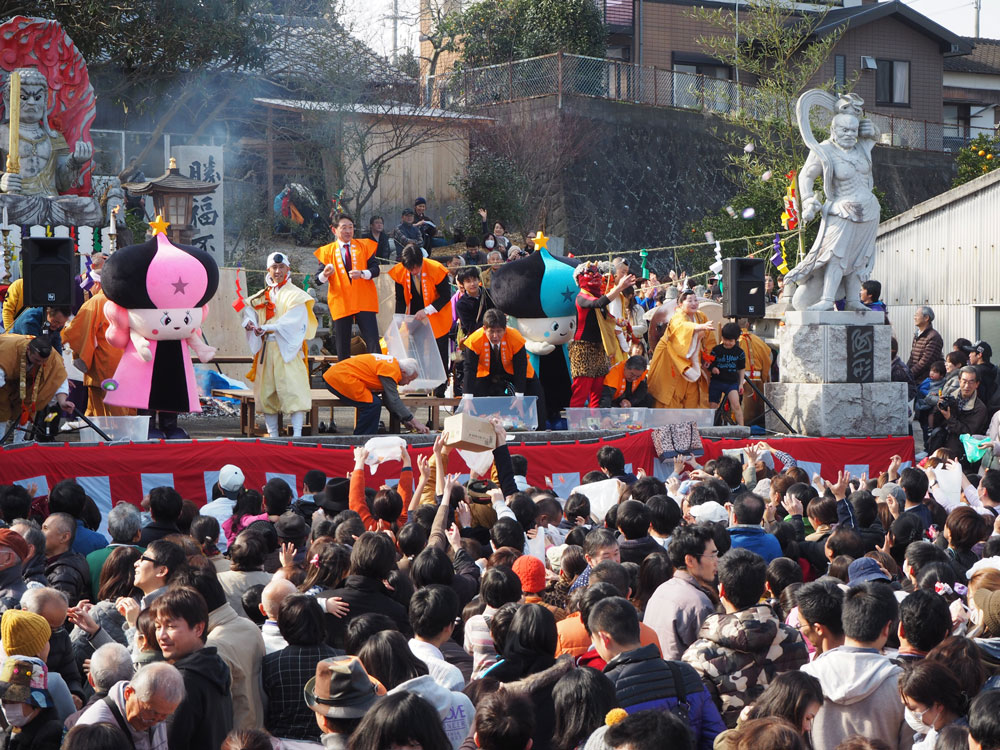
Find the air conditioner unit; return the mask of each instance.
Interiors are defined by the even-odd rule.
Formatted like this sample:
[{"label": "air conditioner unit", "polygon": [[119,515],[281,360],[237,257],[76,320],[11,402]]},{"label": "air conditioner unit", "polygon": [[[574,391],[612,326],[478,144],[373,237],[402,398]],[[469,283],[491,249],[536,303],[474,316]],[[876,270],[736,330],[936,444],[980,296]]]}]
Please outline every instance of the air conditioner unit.
[{"label": "air conditioner unit", "polygon": [[875,58],[870,56],[861,56],[861,70],[877,70],[877,63]]}]

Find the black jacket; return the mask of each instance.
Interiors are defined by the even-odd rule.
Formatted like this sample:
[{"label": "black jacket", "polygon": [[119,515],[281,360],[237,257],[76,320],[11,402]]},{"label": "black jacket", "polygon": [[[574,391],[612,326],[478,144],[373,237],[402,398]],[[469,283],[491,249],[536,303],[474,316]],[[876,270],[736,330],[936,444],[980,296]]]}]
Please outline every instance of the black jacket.
[{"label": "black jacket", "polygon": [[52,631],[49,641],[50,651],[46,663],[50,672],[58,672],[63,678],[72,694],[82,697],[87,695],[84,689],[82,676],[76,660],[74,651],[69,634],[63,626]]},{"label": "black jacket", "polygon": [[0,750],[59,750],[62,741],[63,727],[53,707],[43,710],[19,732],[14,735],[9,727],[0,737]]},{"label": "black jacket", "polygon": [[44,554],[36,553],[34,557],[23,563],[22,578],[25,584],[36,583],[45,588],[50,585],[45,573],[46,561]]},{"label": "black jacket", "polygon": [[48,581],[48,585],[65,593],[69,600],[69,605],[74,606],[82,599],[91,599],[91,584],[90,569],[85,557],[79,554],[69,551],[47,560],[45,567],[45,574]]},{"label": "black jacket", "polygon": [[646,556],[654,552],[666,552],[664,547],[649,535],[638,539],[632,540],[620,539],[619,543],[620,547],[620,558],[622,563],[631,562],[638,564],[642,563]]},{"label": "black jacket", "polygon": [[152,542],[173,534],[179,534],[180,531],[176,524],[163,524],[153,521],[142,529],[138,546],[145,548]]},{"label": "black jacket", "polygon": [[886,532],[877,518],[871,526],[863,528],[855,528],[861,537],[865,547],[865,553],[873,551],[884,543]]},{"label": "black jacket", "polygon": [[218,655],[216,648],[206,646],[178,660],[174,665],[181,673],[184,681],[186,696],[172,716],[168,720],[168,740],[170,748],[180,748],[184,750],[217,750],[233,727],[233,713],[230,669]]},{"label": "black jacket", "polygon": [[335,648],[343,649],[347,626],[350,620],[357,616],[367,613],[375,613],[387,615],[396,623],[400,631],[409,638],[412,633],[406,608],[390,597],[381,581],[358,575],[349,575],[341,588],[325,591],[318,595],[325,598],[340,597],[349,605],[349,613],[347,617],[338,618],[328,613],[325,616],[327,635],[326,642]]},{"label": "black jacket", "polygon": [[491,299],[485,287],[481,287],[479,295],[474,298],[463,292],[456,301],[455,306],[458,319],[463,332],[466,336],[470,335],[481,328],[483,317],[486,311],[494,307]]},{"label": "black jacket", "polygon": [[[21,567],[16,565],[0,572],[0,612],[19,608],[20,597],[27,591]],[[48,584],[43,577],[44,585]]]}]

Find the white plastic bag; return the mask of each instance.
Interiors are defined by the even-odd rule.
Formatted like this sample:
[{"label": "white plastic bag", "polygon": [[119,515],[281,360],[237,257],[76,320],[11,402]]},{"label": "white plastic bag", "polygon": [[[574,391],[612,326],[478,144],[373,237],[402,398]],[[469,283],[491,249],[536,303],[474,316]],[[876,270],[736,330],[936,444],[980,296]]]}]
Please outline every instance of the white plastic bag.
[{"label": "white plastic bag", "polygon": [[459,449],[458,453],[469,468],[472,473],[478,477],[483,477],[487,475],[493,463],[494,459],[493,452],[488,450],[484,451],[472,451]]},{"label": "white plastic bag", "polygon": [[375,474],[381,464],[388,461],[402,461],[403,452],[406,448],[406,442],[403,438],[396,436],[380,436],[368,440],[364,446],[368,453],[365,463],[369,468],[371,474]]}]

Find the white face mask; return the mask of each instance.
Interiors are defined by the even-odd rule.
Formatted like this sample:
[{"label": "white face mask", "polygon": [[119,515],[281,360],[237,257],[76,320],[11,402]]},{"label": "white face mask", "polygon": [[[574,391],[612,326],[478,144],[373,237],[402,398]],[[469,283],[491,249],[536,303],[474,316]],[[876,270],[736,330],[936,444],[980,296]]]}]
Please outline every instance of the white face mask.
[{"label": "white face mask", "polygon": [[486,240],[484,244],[486,248],[493,248],[495,244],[493,240]]},{"label": "white face mask", "polygon": [[914,732],[921,734],[926,734],[933,730],[933,726],[926,723],[923,720],[924,715],[932,710],[921,712],[916,711],[904,706],[904,716],[906,722]]},{"label": "white face mask", "polygon": [[31,711],[26,712],[26,704],[22,703],[1,703],[0,707],[8,724],[14,727],[23,727],[34,717],[29,715]]}]

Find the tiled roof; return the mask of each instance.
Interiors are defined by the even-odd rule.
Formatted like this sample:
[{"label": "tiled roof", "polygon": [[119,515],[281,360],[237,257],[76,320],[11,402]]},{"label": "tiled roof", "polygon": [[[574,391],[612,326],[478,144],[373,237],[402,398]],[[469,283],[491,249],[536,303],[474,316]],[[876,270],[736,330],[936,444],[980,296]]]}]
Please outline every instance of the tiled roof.
[{"label": "tiled roof", "polygon": [[271,23],[273,36],[268,46],[268,60],[265,65],[266,73],[314,80],[318,71],[349,71],[352,76],[364,73],[370,85],[414,85],[415,81],[404,74],[362,42],[324,19],[276,15],[267,15],[262,17]]},{"label": "tiled roof", "polygon": [[981,38],[963,38],[968,43],[974,46],[971,54],[965,56],[944,58],[944,70],[951,72],[961,72],[1000,75],[1000,40]]}]

